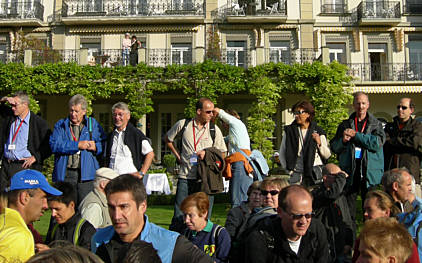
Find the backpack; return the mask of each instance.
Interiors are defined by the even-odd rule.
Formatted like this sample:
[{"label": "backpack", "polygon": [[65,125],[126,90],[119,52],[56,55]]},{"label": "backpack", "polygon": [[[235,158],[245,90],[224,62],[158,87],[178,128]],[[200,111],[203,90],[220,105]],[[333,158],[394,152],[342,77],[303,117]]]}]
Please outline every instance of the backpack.
[{"label": "backpack", "polygon": [[[212,255],[213,256],[209,256],[213,259],[215,259],[217,255],[216,250],[218,246],[218,238],[221,232],[224,227],[221,226],[216,224],[216,226],[213,231],[212,235],[214,240],[215,240],[215,250]],[[183,235],[188,239],[192,232],[193,231],[188,228],[186,228],[184,233]],[[209,255],[205,250],[204,252],[208,255]]]},{"label": "backpack", "polygon": [[[76,246],[78,246],[79,238],[81,229],[83,225],[86,221],[84,218],[81,218],[78,222],[76,226],[75,227],[73,237],[73,241],[72,243]],[[57,222],[53,227],[51,235],[51,239],[54,238],[56,232],[59,225]]]},{"label": "backpack", "polygon": [[[181,156],[183,147],[182,146],[183,135],[185,131],[187,126],[190,122],[191,121],[193,121],[193,119],[186,119],[188,118],[184,119],[184,124],[181,130],[177,133],[175,137],[176,143],[176,147],[179,151],[180,156]],[[216,133],[215,123],[210,121],[209,124],[210,134],[213,144],[214,146],[214,144]]]},{"label": "backpack", "polygon": [[252,150],[251,155],[249,156],[235,145],[233,146],[236,151],[241,153],[248,161],[252,167],[253,169],[254,181],[260,181],[264,180],[262,179],[267,176],[269,171],[269,167],[265,158],[262,153],[258,150]]},{"label": "backpack", "polygon": [[398,221],[404,225],[413,239],[418,248],[418,253],[421,260],[422,258],[422,208],[422,204],[418,203],[415,208],[412,212],[402,213],[398,214],[397,217]]}]

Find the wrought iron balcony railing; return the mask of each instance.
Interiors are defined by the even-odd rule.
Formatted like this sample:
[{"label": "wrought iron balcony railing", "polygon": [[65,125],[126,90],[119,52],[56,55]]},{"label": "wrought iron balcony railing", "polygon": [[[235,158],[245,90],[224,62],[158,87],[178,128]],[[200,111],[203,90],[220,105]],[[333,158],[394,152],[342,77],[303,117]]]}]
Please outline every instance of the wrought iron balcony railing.
[{"label": "wrought iron balcony railing", "polygon": [[147,64],[151,66],[162,67],[172,64],[175,65],[180,65],[191,64],[193,63],[192,56],[192,49],[147,49]]},{"label": "wrought iron balcony railing", "polygon": [[0,4],[0,19],[38,19],[42,21],[44,12],[44,6],[38,1],[31,1],[23,2],[25,1],[19,2],[10,1],[8,2]]},{"label": "wrought iron balcony railing", "polygon": [[265,48],[265,62],[268,63],[272,62],[275,63],[279,63],[290,64],[290,65],[298,63],[300,64],[307,63],[311,63],[319,59],[320,54],[320,50],[317,49],[307,48],[288,50],[283,50],[279,48]]},{"label": "wrought iron balcony railing", "polygon": [[245,2],[243,3],[239,0],[229,0],[227,4],[220,7],[216,10],[212,12],[212,17],[225,19],[223,18],[230,16],[286,16],[287,13],[286,8],[286,0],[272,1],[262,0],[255,0],[251,2]]},{"label": "wrought iron balcony railing", "polygon": [[401,14],[400,13],[400,2],[396,1],[362,1],[358,6],[357,10],[358,20],[365,19],[389,19],[400,18]]},{"label": "wrought iron balcony railing", "polygon": [[24,53],[23,51],[21,52],[6,50],[2,50],[1,52],[0,50],[0,63],[19,63],[24,61]]},{"label": "wrought iron balcony railing", "polygon": [[138,16],[151,16],[164,15],[168,16],[175,15],[179,16],[196,15],[204,15],[204,0],[156,0],[148,1],[144,0],[134,1],[126,1],[122,0],[112,1],[108,0],[100,1],[72,0],[63,4],[62,17],[79,16]]},{"label": "wrought iron balcony railing", "polygon": [[391,63],[381,64],[359,63],[346,64],[349,68],[348,74],[356,79],[354,80],[359,82],[371,81],[415,81],[422,80],[422,64],[418,63]]},{"label": "wrought iron balcony railing", "polygon": [[336,4],[322,4],[321,7],[321,13],[324,14],[343,14],[347,13],[347,4],[343,3],[338,3]]},{"label": "wrought iron balcony railing", "polygon": [[416,14],[421,15],[422,13],[422,3],[420,2],[418,3],[410,1],[407,1],[404,6],[403,8],[403,12],[406,14]]},{"label": "wrought iron balcony railing", "polygon": [[32,50],[32,64],[34,65],[38,65],[48,63],[57,63],[59,62],[68,63],[72,62],[79,63],[79,57],[80,59],[79,50],[71,49],[54,50],[48,49],[50,50]]}]

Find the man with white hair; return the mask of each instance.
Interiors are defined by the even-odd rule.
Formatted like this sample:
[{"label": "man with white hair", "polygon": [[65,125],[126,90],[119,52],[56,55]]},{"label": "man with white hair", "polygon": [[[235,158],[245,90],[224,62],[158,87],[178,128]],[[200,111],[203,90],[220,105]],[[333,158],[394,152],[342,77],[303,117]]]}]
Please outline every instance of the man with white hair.
[{"label": "man with white hair", "polygon": [[105,188],[109,181],[119,176],[116,172],[109,168],[102,167],[96,171],[96,178],[94,181],[94,190],[89,193],[83,200],[79,206],[79,210],[83,218],[87,220],[96,228],[103,228],[108,226],[112,224],[108,209],[107,201],[105,193]]}]

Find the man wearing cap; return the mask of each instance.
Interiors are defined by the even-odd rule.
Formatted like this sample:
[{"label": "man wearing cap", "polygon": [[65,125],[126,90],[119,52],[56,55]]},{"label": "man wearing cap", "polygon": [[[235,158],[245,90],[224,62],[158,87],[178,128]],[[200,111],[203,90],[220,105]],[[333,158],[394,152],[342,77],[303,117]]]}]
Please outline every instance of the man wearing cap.
[{"label": "man wearing cap", "polygon": [[82,217],[89,221],[95,228],[103,228],[108,226],[112,224],[108,209],[107,201],[105,193],[105,188],[109,181],[117,177],[118,175],[115,171],[109,168],[102,167],[96,171],[96,178],[94,182],[94,190],[89,193],[83,200],[79,206],[79,210],[81,213]]},{"label": "man wearing cap", "polygon": [[58,196],[63,193],[50,186],[45,177],[41,172],[29,169],[16,173],[11,179],[11,185],[6,190],[6,194],[8,198],[8,208],[5,208],[0,215],[0,224],[1,228],[0,235],[0,256],[4,258],[7,262],[24,262],[30,258],[34,253],[34,240],[30,230],[28,229],[27,225],[39,219],[47,208],[47,194]]}]

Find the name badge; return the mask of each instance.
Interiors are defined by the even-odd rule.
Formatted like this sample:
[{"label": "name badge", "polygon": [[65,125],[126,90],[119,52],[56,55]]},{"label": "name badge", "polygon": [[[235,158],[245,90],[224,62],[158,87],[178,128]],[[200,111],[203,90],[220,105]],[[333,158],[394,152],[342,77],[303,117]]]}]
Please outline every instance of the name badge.
[{"label": "name badge", "polygon": [[362,149],[359,147],[355,147],[355,159],[361,159],[362,157]]},{"label": "name badge", "polygon": [[197,162],[198,158],[198,157],[196,153],[193,153],[190,158],[189,160],[191,165],[196,165],[198,161]]},{"label": "name badge", "polygon": [[79,151],[75,154],[80,155],[82,153]]},{"label": "name badge", "polygon": [[8,150],[15,150],[16,149],[16,145],[14,144],[9,144],[8,146]]}]

